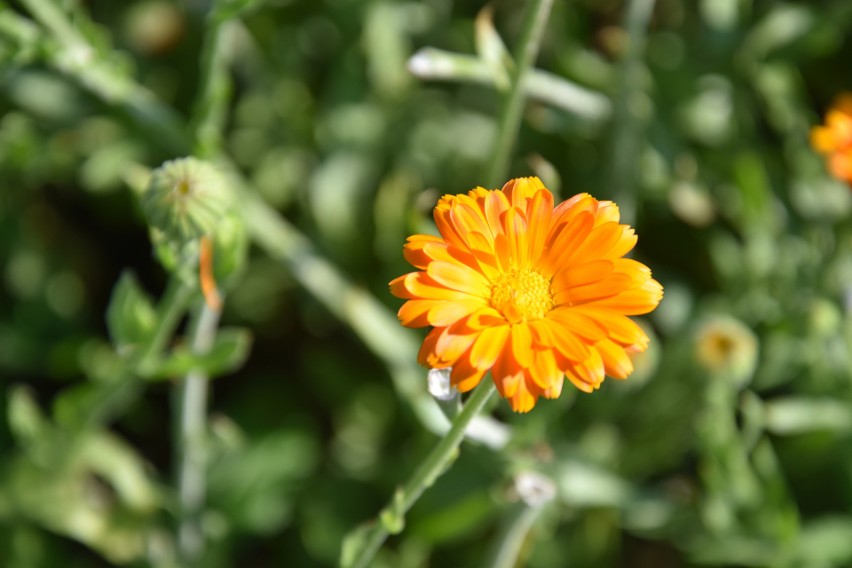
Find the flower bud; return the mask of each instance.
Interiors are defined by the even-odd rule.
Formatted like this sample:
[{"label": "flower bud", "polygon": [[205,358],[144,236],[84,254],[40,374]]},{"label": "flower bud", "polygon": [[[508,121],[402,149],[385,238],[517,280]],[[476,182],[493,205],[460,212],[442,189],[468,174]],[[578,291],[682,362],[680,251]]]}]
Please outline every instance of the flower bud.
[{"label": "flower bud", "polygon": [[179,249],[203,236],[212,234],[233,205],[230,189],[223,174],[210,164],[191,157],[169,161],[153,172],[152,176],[141,202],[143,211],[152,230],[160,233],[171,246]]},{"label": "flower bud", "polygon": [[213,281],[221,281],[241,267],[246,254],[247,244],[243,222],[238,212],[226,176],[210,163],[189,157],[166,162],[154,172],[141,200],[141,206],[150,226],[151,237],[158,259],[164,267],[188,282],[196,278],[198,274],[201,237],[208,237],[212,241]]}]

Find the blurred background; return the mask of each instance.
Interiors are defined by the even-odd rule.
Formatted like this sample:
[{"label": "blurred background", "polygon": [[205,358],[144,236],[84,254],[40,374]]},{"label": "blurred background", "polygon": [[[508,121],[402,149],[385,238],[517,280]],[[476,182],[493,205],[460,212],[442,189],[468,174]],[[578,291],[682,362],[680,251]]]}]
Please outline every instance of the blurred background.
[{"label": "blurred background", "polygon": [[[514,415],[501,399],[490,410],[510,436],[499,450],[473,442],[409,513],[404,532],[388,541],[375,566],[480,566],[521,507],[512,483],[520,471],[539,471],[554,480],[557,498],[536,512],[517,565],[594,567],[757,566],[840,567],[852,565],[852,307],[852,198],[848,184],[829,178],[822,159],[809,148],[808,131],[850,82],[852,6],[848,1],[701,0],[559,0],[552,8],[510,176],[538,175],[563,199],[582,191],[616,201],[641,238],[633,255],[651,267],[667,294],[658,310],[641,321],[653,339],[634,376],[587,396],[570,388],[526,415]],[[524,2],[456,0],[246,0],[224,3],[232,12],[221,43],[232,84],[221,144],[252,198],[247,222],[253,243],[246,268],[226,298],[222,325],[248,329],[254,339],[244,362],[211,381],[205,566],[335,566],[345,533],[375,514],[433,446],[443,425],[413,357],[423,333],[399,328],[386,282],[409,270],[400,252],[407,234],[432,231],[430,212],[438,197],[483,185],[501,106],[500,36],[511,50],[517,39]],[[0,474],[0,564],[12,567],[170,566],[174,511],[172,422],[170,381],[137,382],[115,390],[126,370],[105,316],[117,281],[128,270],[149,297],[157,299],[166,285],[132,186],[148,169],[192,151],[185,138],[198,99],[207,3],[200,1],[0,1]]]}]

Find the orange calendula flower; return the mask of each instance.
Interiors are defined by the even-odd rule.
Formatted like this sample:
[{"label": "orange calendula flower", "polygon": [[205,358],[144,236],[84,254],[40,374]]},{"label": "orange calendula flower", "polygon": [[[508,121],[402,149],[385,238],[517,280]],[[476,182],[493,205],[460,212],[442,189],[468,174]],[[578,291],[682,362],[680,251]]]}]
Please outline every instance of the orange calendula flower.
[{"label": "orange calendula flower", "polygon": [[467,195],[443,196],[433,212],[441,236],[413,235],[404,247],[404,256],[417,270],[390,282],[391,293],[407,301],[398,312],[402,324],[409,327],[433,327],[421,347],[418,362],[432,368],[451,368],[451,382],[462,392],[473,389],[489,370],[500,393],[518,413],[531,410],[539,397],[558,398],[565,376],[579,389],[588,393],[599,387],[606,375],[624,379],[634,370],[629,354],[644,351],[649,341],[643,330],[626,316],[650,313],[662,299],[662,288],[645,265],[624,257],[638,240],[630,226],[620,224],[617,205],[581,193],[554,208],[553,196],[537,177],[511,180],[500,190],[473,189]]},{"label": "orange calendula flower", "polygon": [[825,124],[812,128],[810,136],[811,146],[818,152],[827,156],[827,165],[832,175],[839,179],[852,183],[852,94],[845,94],[840,96],[826,115]]}]

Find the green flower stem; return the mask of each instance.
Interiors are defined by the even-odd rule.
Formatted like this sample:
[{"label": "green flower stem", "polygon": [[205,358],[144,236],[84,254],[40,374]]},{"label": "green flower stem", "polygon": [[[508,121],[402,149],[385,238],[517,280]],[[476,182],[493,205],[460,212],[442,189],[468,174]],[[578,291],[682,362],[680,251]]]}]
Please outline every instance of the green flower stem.
[{"label": "green flower stem", "polygon": [[344,558],[344,565],[356,568],[365,568],[369,566],[376,553],[391,531],[399,533],[404,523],[404,516],[426,489],[431,486],[438,477],[446,471],[455,458],[459,446],[464,437],[465,429],[473,418],[478,414],[496,390],[492,381],[486,378],[475,388],[452,424],[450,430],[429,455],[402,489],[398,490],[386,508],[381,511],[379,518],[358,541],[359,547],[353,556],[352,562],[347,562]]},{"label": "green flower stem", "polygon": [[642,60],[648,23],[656,0],[631,0],[625,18],[624,25],[627,31],[627,47],[619,66],[617,93],[614,103],[613,125],[612,129],[611,188],[620,210],[622,223],[635,224],[637,201],[634,190],[642,139],[642,127],[648,111],[644,94],[646,79]]},{"label": "green flower stem", "polygon": [[504,182],[509,169],[511,153],[520,128],[525,97],[524,83],[538,53],[541,43],[553,0],[531,0],[528,6],[515,56],[514,65],[510,72],[510,87],[501,114],[498,134],[492,154],[492,160],[487,178],[488,187],[497,187]]},{"label": "green flower stem", "polygon": [[[205,543],[201,522],[206,492],[206,447],[208,383],[210,379],[205,372],[197,369],[187,374],[175,387],[177,428],[176,436],[177,466],[176,479],[179,509],[177,533],[178,556],[183,566],[196,566],[204,555]],[[220,16],[222,0],[214,0],[207,17],[207,25],[200,63],[201,73],[199,90],[193,116],[194,155],[202,159],[212,158],[221,153],[224,129],[231,89],[223,40],[227,19]],[[221,313],[220,309],[213,309],[202,301],[191,323],[191,348],[194,354],[203,355],[212,347]]]},{"label": "green flower stem", "polygon": [[[208,376],[200,370],[193,370],[175,385],[177,426],[176,439],[176,448],[178,503],[178,517],[177,540],[179,557],[183,566],[195,566],[204,554],[204,542],[201,521],[206,489],[206,411],[208,391]],[[206,353],[213,344],[221,312],[210,308],[203,301],[194,314],[191,323],[191,350],[198,355]]]},{"label": "green flower stem", "polygon": [[513,508],[508,519],[494,540],[495,545],[485,566],[492,568],[511,568],[524,564],[518,560],[524,543],[531,528],[542,512],[543,507],[532,507],[522,502]]},{"label": "green flower stem", "polygon": [[193,288],[189,286],[176,276],[172,276],[169,281],[157,308],[157,326],[150,340],[140,353],[137,365],[144,375],[144,368],[160,355],[171,338],[178,323],[185,313],[190,300],[194,292]]},{"label": "green flower stem", "polygon": [[87,42],[77,31],[63,12],[59,7],[59,3],[53,0],[20,0],[21,4],[25,6],[35,19],[51,32],[58,41],[68,48],[91,49]]},{"label": "green flower stem", "polygon": [[207,17],[207,30],[205,35],[200,64],[201,72],[201,86],[193,116],[195,147],[194,155],[204,160],[217,156],[222,149],[223,133],[231,91],[231,82],[228,72],[224,38],[228,21],[220,15],[222,0],[215,1]]},{"label": "green flower stem", "polygon": [[47,63],[72,79],[82,87],[123,113],[162,148],[176,155],[185,155],[190,147],[185,127],[175,111],[159,102],[153,93],[118,70],[117,66],[101,53],[83,36],[79,33],[66,14],[59,7],[59,3],[53,0],[21,0],[21,4],[50,35],[44,39],[57,43],[60,49],[42,49]]}]

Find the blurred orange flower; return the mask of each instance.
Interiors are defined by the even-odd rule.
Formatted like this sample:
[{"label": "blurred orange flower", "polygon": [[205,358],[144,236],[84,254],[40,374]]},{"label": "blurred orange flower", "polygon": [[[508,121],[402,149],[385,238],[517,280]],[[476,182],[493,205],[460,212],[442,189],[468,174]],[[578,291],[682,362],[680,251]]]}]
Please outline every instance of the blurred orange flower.
[{"label": "blurred orange flower", "polygon": [[852,94],[842,94],[825,116],[825,124],[812,128],[810,136],[811,146],[818,152],[827,156],[827,165],[832,175],[839,179],[852,183]]},{"label": "blurred orange flower", "polygon": [[475,387],[489,370],[499,392],[518,413],[532,410],[539,396],[558,398],[565,375],[579,389],[588,393],[599,387],[606,375],[624,379],[634,370],[629,354],[644,351],[649,341],[642,329],[626,316],[652,312],[663,296],[662,286],[652,278],[649,267],[624,257],[638,240],[630,226],[620,224],[617,205],[581,193],[554,208],[553,196],[537,177],[511,180],[500,190],[473,189],[467,195],[443,196],[433,212],[440,236],[412,235],[403,249],[406,260],[418,269],[390,282],[391,293],[407,300],[398,312],[402,324],[409,327],[433,326],[421,348],[418,362],[432,368],[451,368],[451,382],[463,393]]}]

